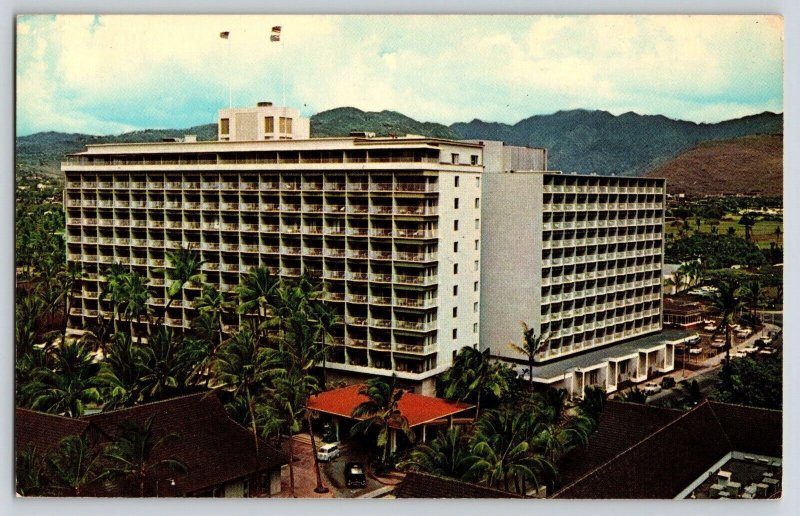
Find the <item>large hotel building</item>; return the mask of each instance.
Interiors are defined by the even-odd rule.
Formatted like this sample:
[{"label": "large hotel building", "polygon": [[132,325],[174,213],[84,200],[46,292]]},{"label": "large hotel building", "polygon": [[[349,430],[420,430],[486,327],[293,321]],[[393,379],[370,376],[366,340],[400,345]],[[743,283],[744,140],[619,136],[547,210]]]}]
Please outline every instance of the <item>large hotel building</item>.
[{"label": "large hotel building", "polygon": [[[507,343],[521,341],[520,320],[549,337],[534,374],[537,382],[564,387],[579,395],[590,383],[614,390],[620,380],[639,381],[674,366],[674,345],[685,336],[662,331],[661,265],[663,252],[664,182],[658,179],[582,176],[548,171],[545,149],[507,146],[499,142],[443,140],[416,136],[378,137],[365,132],[345,138],[310,138],[309,122],[295,110],[262,104],[254,108],[220,110],[218,141],[196,141],[192,138],[162,143],[92,145],[64,161],[68,261],[80,263],[88,277],[70,315],[70,326],[77,329],[98,315],[103,272],[116,261],[150,278],[153,308],[163,307],[167,299],[165,280],[153,271],[167,267],[166,253],[183,246],[200,252],[206,281],[232,293],[243,275],[263,264],[276,276],[295,278],[305,271],[324,280],[326,300],[338,307],[344,324],[331,345],[328,366],[347,378],[393,374],[421,392],[432,392],[436,375],[448,368],[458,350],[466,345],[490,348],[494,357],[521,365],[525,357],[514,355]],[[164,322],[170,326],[187,328],[199,290],[190,285],[171,305]]]}]

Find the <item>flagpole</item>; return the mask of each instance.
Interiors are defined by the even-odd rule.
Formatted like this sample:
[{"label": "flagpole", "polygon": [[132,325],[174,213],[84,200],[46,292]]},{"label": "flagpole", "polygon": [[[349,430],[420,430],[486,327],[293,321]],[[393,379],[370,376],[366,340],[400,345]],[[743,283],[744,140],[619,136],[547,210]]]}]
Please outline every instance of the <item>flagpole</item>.
[{"label": "flagpole", "polygon": [[232,107],[232,83],[231,78],[232,74],[231,69],[232,68],[231,63],[231,45],[229,41],[226,46],[227,46],[228,76],[229,103],[229,109],[233,108]]},{"label": "flagpole", "polygon": [[283,99],[282,106],[286,108],[286,99],[285,76],[285,38],[281,38],[281,51],[282,57],[281,55],[282,67],[282,92]]}]

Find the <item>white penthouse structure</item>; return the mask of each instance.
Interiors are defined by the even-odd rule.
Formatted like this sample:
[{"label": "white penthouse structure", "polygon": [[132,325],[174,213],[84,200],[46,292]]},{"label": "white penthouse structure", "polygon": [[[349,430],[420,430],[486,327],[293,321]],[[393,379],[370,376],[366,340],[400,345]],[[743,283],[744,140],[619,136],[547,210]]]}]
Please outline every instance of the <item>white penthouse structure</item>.
[{"label": "white penthouse structure", "polygon": [[[327,300],[339,306],[345,325],[335,337],[328,366],[346,373],[395,375],[431,391],[434,376],[447,368],[459,347],[478,344],[479,326],[482,146],[420,137],[388,138],[273,139],[254,141],[248,139],[268,124],[269,110],[256,110],[258,117],[245,117],[255,128],[238,121],[238,115],[223,109],[219,120],[237,120],[234,124],[220,123],[220,141],[90,145],[86,151],[70,156],[65,163],[68,261],[79,262],[89,276],[70,316],[71,327],[80,328],[84,318],[97,318],[102,275],[113,262],[120,262],[149,277],[154,308],[161,311],[167,297],[163,278],[152,272],[168,265],[166,252],[182,247],[197,249],[201,254],[206,281],[232,293],[243,275],[262,264],[283,278],[297,278],[303,270],[326,281]],[[187,328],[194,311],[191,303],[201,292],[189,286],[170,307],[165,320],[167,325]],[[308,125],[296,115],[272,127],[291,129]]]},{"label": "white penthouse structure", "polygon": [[[309,121],[294,110],[261,103],[254,108],[220,109],[217,141],[93,145],[65,160],[68,261],[80,263],[88,277],[70,315],[70,327],[77,328],[110,308],[99,301],[103,273],[116,261],[149,277],[154,310],[162,311],[167,299],[164,278],[153,271],[167,267],[167,251],[189,247],[201,253],[206,282],[232,293],[244,274],[263,264],[276,276],[296,279],[304,271],[325,281],[326,299],[338,307],[344,323],[331,346],[328,366],[346,376],[395,374],[424,393],[433,391],[435,376],[449,367],[457,351],[464,346],[488,347],[496,358],[521,364],[525,358],[513,353],[507,343],[521,341],[520,320],[549,337],[534,374],[536,381],[582,393],[584,385],[601,385],[612,391],[623,380],[640,381],[653,372],[674,368],[674,344],[685,337],[661,332],[661,275],[665,193],[663,180],[570,175],[547,171],[547,150],[478,141],[454,141],[412,136],[383,138],[365,132],[346,138],[309,139]],[[199,291],[190,285],[170,306],[165,324],[187,329]]]}]

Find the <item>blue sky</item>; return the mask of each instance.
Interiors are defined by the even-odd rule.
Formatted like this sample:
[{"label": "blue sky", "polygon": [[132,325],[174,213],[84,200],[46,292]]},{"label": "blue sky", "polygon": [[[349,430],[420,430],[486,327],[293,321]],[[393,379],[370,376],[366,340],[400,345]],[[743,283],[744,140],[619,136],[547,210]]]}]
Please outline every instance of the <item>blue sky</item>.
[{"label": "blue sky", "polygon": [[[230,85],[234,105],[251,105],[262,99],[281,103],[284,80],[287,104],[309,115],[335,107],[352,106],[365,110],[395,110],[420,120],[450,123],[475,119],[512,123],[532,115],[577,108],[604,109],[616,114],[632,111],[700,122],[713,122],[765,111],[783,112],[783,22],[780,17],[756,16],[227,16],[24,16],[17,20],[17,135],[49,130],[106,134],[146,128],[181,128],[215,121],[218,108],[227,106]],[[269,43],[270,27],[282,25],[282,43]],[[231,32],[228,41],[218,38],[221,31]]]}]

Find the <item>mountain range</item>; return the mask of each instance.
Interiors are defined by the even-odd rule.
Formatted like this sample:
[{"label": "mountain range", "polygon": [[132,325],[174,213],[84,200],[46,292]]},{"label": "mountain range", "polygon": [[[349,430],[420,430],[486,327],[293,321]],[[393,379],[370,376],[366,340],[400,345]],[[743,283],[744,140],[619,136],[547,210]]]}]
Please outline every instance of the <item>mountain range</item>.
[{"label": "mountain range", "polygon": [[[643,175],[658,169],[683,152],[704,142],[756,135],[780,135],[783,131],[783,115],[769,112],[711,124],[676,120],[658,115],[641,115],[631,112],[616,116],[605,111],[578,109],[528,117],[514,124],[487,122],[476,119],[466,123],[455,123],[449,126],[432,122],[421,122],[394,111],[367,112],[351,107],[342,107],[318,113],[310,118],[312,137],[346,136],[353,130],[374,132],[381,136],[392,134],[416,134],[440,138],[492,140],[502,140],[509,144],[547,147],[549,154],[549,169],[570,172],[632,176]],[[110,136],[45,132],[16,138],[17,173],[34,171],[58,173],[59,162],[65,154],[82,150],[88,144],[98,143],[159,141],[163,138],[194,134],[201,140],[215,140],[217,134],[216,123],[182,129],[151,129]]]}]

